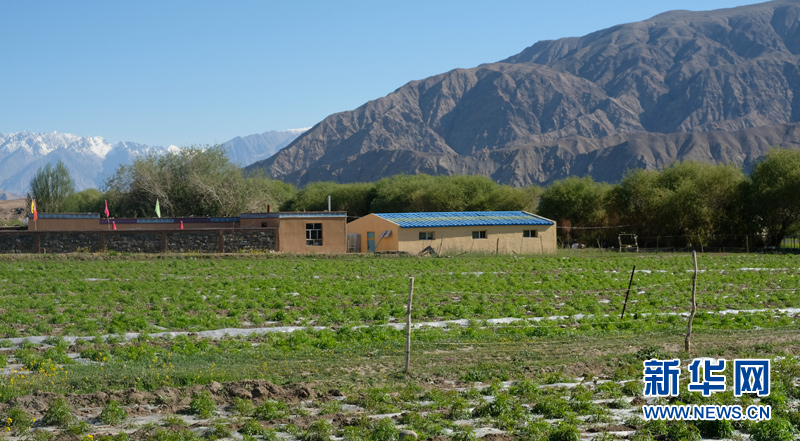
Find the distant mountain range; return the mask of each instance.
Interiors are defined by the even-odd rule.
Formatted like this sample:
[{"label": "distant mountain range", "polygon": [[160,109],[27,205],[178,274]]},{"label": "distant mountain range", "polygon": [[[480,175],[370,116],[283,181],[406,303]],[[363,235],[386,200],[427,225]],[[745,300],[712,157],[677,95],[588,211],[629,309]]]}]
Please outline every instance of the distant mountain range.
[{"label": "distant mountain range", "polygon": [[618,181],[629,168],[659,169],[681,159],[741,165],[747,169],[772,146],[800,147],[800,1],[781,0],[755,5],[704,12],[672,11],[641,22],[620,25],[581,37],[539,42],[508,59],[468,69],[458,69],[404,85],[394,92],[351,111],[334,114],[319,123],[276,154],[247,168],[265,170],[271,175],[297,185],[325,179],[342,182],[371,181],[397,173],[481,174],[506,184],[521,185],[550,182],[572,175],[590,175],[599,180]]},{"label": "distant mountain range", "polygon": [[[101,188],[105,180],[117,170],[120,165],[132,162],[135,157],[150,153],[162,153],[179,150],[177,146],[161,147],[129,142],[119,142],[112,144],[99,136],[91,137],[60,133],[39,133],[20,132],[0,135],[0,193],[4,199],[26,194],[29,183],[38,168],[48,163],[54,163],[61,159],[70,171],[78,191],[88,188]],[[287,145],[307,129],[297,129],[284,131],[273,131],[242,137],[237,137],[223,144],[231,160],[238,165],[243,166],[268,157]]]}]

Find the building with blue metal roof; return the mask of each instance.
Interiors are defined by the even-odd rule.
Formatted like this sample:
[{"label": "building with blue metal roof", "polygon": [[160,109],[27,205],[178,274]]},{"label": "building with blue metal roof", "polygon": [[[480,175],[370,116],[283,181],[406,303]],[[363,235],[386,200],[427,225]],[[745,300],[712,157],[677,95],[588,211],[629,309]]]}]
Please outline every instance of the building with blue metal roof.
[{"label": "building with blue metal roof", "polygon": [[523,211],[505,211],[485,212],[464,212],[374,213],[348,223],[349,246],[351,250],[366,252],[396,251],[417,254],[424,250],[439,253],[483,252],[505,254],[533,254],[556,253],[556,225],[554,221]]}]

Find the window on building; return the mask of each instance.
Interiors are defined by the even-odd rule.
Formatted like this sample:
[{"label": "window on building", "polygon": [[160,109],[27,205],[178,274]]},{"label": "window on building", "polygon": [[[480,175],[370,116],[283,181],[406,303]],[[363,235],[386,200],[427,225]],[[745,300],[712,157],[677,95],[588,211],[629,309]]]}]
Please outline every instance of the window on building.
[{"label": "window on building", "polygon": [[432,232],[419,232],[419,240],[429,240],[427,241],[433,240],[434,236],[434,233]]},{"label": "window on building", "polygon": [[473,231],[472,234],[472,238],[475,239],[486,239],[487,235],[485,230],[481,230],[483,231]]},{"label": "window on building", "polygon": [[537,234],[537,230],[523,230],[523,237],[526,238],[534,238],[538,237]]},{"label": "window on building", "polygon": [[306,246],[322,246],[322,223],[306,223]]}]

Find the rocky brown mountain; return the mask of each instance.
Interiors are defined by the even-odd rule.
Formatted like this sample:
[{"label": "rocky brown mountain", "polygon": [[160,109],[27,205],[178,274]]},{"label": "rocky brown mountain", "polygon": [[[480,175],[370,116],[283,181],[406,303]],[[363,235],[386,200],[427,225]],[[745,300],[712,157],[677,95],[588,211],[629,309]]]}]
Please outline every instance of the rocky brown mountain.
[{"label": "rocky brown mountain", "polygon": [[736,164],[748,168],[772,146],[800,147],[800,0],[781,0],[748,6],[704,12],[672,11],[641,22],[620,25],[581,37],[539,42],[508,59],[470,69],[458,69],[404,85],[391,94],[365,104],[355,110],[331,115],[272,157],[248,167],[265,169],[272,176],[297,184],[323,180],[345,182],[370,181],[398,173],[482,174],[506,184],[521,185],[550,182],[571,175],[590,175],[599,180],[616,181],[630,168],[661,168],[681,159]]}]

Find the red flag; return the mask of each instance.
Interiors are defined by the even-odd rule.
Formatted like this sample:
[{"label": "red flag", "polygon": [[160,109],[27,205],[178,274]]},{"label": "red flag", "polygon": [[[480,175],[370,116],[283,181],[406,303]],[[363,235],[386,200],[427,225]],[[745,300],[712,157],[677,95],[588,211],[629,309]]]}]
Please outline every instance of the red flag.
[{"label": "red flag", "polygon": [[181,221],[180,224],[180,229],[184,229],[183,221]]},{"label": "red flag", "polygon": [[109,210],[107,200],[105,200],[105,208],[104,212],[107,218],[108,218],[110,213]]},{"label": "red flag", "polygon": [[117,227],[115,221],[112,221],[113,229],[113,230],[117,230]]},{"label": "red flag", "polygon": [[31,204],[31,211],[33,215],[33,220],[36,221],[38,220],[38,215],[35,198]]}]

